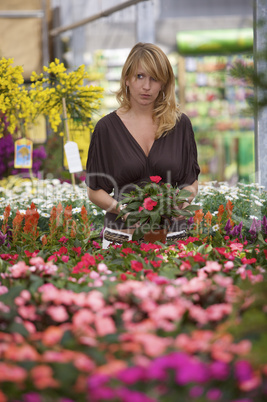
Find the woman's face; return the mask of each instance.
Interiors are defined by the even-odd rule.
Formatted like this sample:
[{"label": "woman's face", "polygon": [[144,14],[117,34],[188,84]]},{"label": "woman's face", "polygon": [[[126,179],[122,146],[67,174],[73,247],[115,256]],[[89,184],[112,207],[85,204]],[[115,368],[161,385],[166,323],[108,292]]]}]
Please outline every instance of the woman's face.
[{"label": "woman's face", "polygon": [[146,106],[150,105],[153,107],[156,100],[162,87],[162,83],[152,78],[144,69],[140,64],[139,64],[135,75],[125,81],[128,88],[130,96],[130,101],[132,105],[136,104]]}]

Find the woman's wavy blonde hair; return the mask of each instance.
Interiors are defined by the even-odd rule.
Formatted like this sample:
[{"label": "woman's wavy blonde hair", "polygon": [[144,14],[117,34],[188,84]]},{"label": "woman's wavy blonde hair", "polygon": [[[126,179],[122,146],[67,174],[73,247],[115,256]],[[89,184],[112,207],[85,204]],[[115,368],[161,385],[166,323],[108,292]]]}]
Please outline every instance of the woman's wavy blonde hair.
[{"label": "woman's wavy blonde hair", "polygon": [[179,120],[181,116],[181,112],[176,100],[175,89],[175,79],[172,67],[168,58],[164,52],[156,45],[148,43],[137,43],[130,52],[123,67],[120,82],[120,88],[116,94],[116,98],[120,106],[127,111],[131,109],[129,91],[126,90],[126,80],[132,78],[137,72],[139,63],[150,76],[162,83],[162,88],[156,100],[153,112],[153,120],[158,123],[158,128],[156,134],[156,139],[166,134],[175,126],[177,119]]}]

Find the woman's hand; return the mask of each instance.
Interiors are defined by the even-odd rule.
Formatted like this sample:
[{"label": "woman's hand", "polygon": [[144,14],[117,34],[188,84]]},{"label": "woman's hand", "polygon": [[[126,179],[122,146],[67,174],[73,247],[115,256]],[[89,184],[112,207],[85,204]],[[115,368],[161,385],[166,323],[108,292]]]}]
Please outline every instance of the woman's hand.
[{"label": "woman's hand", "polygon": [[[183,209],[190,205],[190,203],[188,202],[184,202],[184,203],[174,207],[174,209],[179,210]],[[175,221],[183,220],[186,218],[182,215],[180,215],[176,217],[171,218]]]}]

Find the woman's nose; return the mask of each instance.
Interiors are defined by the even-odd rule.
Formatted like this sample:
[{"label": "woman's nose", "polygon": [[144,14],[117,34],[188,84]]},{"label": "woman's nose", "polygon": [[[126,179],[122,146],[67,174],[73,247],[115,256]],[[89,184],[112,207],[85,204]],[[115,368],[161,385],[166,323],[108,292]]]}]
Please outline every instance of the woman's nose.
[{"label": "woman's nose", "polygon": [[143,82],[143,88],[146,89],[150,89],[150,81],[149,77],[146,77]]}]

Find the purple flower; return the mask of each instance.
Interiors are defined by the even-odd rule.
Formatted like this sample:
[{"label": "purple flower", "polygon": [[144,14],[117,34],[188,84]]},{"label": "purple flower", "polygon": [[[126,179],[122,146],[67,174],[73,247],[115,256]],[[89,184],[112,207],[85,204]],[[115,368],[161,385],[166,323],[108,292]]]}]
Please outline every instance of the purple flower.
[{"label": "purple flower", "polygon": [[229,218],[224,228],[225,231],[227,235],[230,235],[231,233],[232,227],[230,219]]},{"label": "purple flower", "polygon": [[214,379],[219,380],[226,380],[229,375],[229,367],[226,363],[219,361],[215,361],[210,365],[209,369],[210,368],[211,375]]},{"label": "purple flower", "polygon": [[267,235],[267,220],[266,216],[264,216],[262,222],[261,221],[262,227],[262,229],[263,233]]},{"label": "purple flower", "polygon": [[94,375],[89,377],[88,380],[88,387],[91,388],[97,388],[101,387],[109,381],[109,376],[101,374],[96,374]]},{"label": "purple flower", "polygon": [[239,382],[243,382],[249,380],[253,377],[253,371],[251,365],[248,361],[242,360],[235,363],[235,376]]},{"label": "purple flower", "polygon": [[120,399],[123,402],[156,402],[156,400],[148,397],[144,394],[140,392],[124,388],[122,388],[117,390],[117,395]]},{"label": "purple flower", "polygon": [[23,402],[41,402],[41,398],[39,394],[38,393],[30,392],[32,393],[25,394],[23,398]]},{"label": "purple flower", "polygon": [[240,399],[231,401],[232,402],[254,402],[250,399],[246,398],[244,398]]},{"label": "purple flower", "polygon": [[194,222],[194,217],[189,217],[187,221],[187,225],[189,229],[191,228]]},{"label": "purple flower", "polygon": [[240,222],[238,225],[234,226],[235,227],[231,230],[230,234],[234,237],[238,237],[242,238],[242,232],[243,222]]},{"label": "purple flower", "polygon": [[0,245],[4,245],[5,242],[7,237],[7,234],[3,234],[0,230]]},{"label": "purple flower", "polygon": [[118,373],[118,376],[119,380],[120,380],[126,384],[133,384],[143,379],[144,379],[145,372],[144,368],[140,367],[129,367]]},{"label": "purple flower", "polygon": [[254,218],[253,219],[251,226],[249,230],[249,232],[252,236],[255,239],[261,227],[261,221],[259,221]]},{"label": "purple flower", "polygon": [[177,370],[176,371],[175,379],[177,384],[181,385],[185,385],[191,382],[203,383],[209,380],[210,376],[210,374],[206,364],[196,360],[192,360],[191,362],[181,367]]},{"label": "purple flower", "polygon": [[208,400],[212,401],[216,401],[220,399],[221,399],[222,393],[218,388],[215,388],[208,390],[206,395]]},{"label": "purple flower", "polygon": [[194,386],[190,389],[189,394],[191,398],[199,398],[203,393],[203,387],[201,386],[195,385],[197,386]]}]

